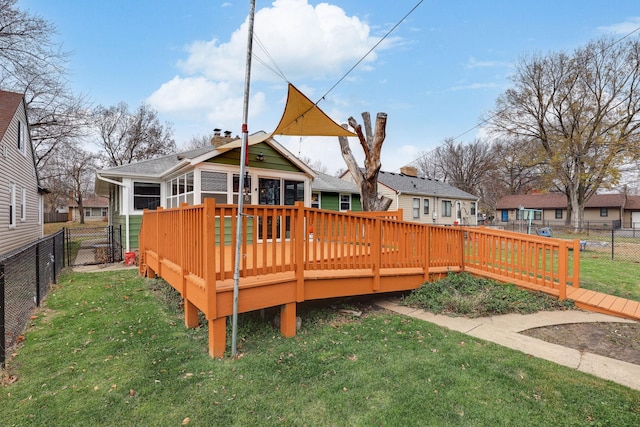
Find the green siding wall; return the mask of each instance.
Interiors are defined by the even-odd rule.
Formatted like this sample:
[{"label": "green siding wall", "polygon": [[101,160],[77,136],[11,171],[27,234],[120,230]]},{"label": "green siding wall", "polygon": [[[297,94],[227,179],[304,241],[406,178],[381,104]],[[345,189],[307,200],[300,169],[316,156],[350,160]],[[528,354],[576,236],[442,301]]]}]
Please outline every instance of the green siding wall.
[{"label": "green siding wall", "polygon": [[[292,172],[301,172],[301,169],[284,157],[273,148],[265,143],[259,143],[249,147],[248,155],[249,166],[252,167],[269,169]],[[210,163],[230,165],[238,165],[240,161],[240,147],[229,151],[209,160]],[[261,152],[264,157],[264,161],[257,161],[256,156]]]},{"label": "green siding wall", "polygon": [[[339,211],[339,193],[331,192],[321,192],[321,208],[329,210]],[[351,211],[362,211],[362,206],[359,194],[352,194],[351,199]]]}]

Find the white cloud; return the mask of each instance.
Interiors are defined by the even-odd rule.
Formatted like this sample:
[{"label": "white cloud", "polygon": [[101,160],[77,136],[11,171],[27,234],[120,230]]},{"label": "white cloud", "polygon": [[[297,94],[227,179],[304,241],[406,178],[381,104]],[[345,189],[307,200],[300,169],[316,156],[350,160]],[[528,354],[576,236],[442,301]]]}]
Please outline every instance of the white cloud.
[{"label": "white cloud", "polygon": [[[338,6],[322,3],[314,7],[305,0],[275,0],[271,6],[256,11],[254,27],[255,35],[253,54],[273,68],[269,57],[273,58],[273,62],[281,69],[288,79],[293,81],[304,78],[335,77],[348,66],[353,64],[365,54],[375,43],[378,39],[371,36],[369,26],[357,17],[350,17]],[[189,75],[202,75],[210,79],[236,81],[244,79],[244,65],[246,57],[246,34],[248,25],[246,21],[239,28],[235,30],[227,43],[215,39],[208,41],[196,41],[187,46],[188,57],[178,64],[182,71]],[[278,78],[274,73],[255,62],[252,72],[252,80],[273,80]],[[371,63],[376,57],[374,52],[364,61]]]},{"label": "white cloud", "polygon": [[638,30],[640,26],[640,15],[635,17],[628,17],[625,21],[607,26],[598,27],[599,31],[606,33],[621,35],[626,35]]},{"label": "white cloud", "polygon": [[[311,6],[307,0],[276,0],[269,6],[256,11],[255,21],[254,56],[251,73],[250,129],[263,128],[263,124],[252,123],[252,118],[269,123],[266,127],[276,126],[286,95],[284,82],[260,63],[271,58],[277,67],[309,97],[314,101],[325,93],[316,93],[312,82],[325,78],[334,81],[365,55],[379,39],[371,35],[371,28],[356,16],[348,16],[340,7],[326,3]],[[245,73],[247,20],[225,40],[215,39],[194,41],[185,47],[186,57],[177,63],[180,74],[163,84],[148,98],[148,102],[168,119],[177,124],[176,133],[185,132],[177,128],[184,126],[190,130],[217,127],[237,129],[241,120],[243,88]],[[319,104],[332,117],[338,117],[338,121],[346,118],[331,98]],[[377,56],[373,52],[358,66],[361,71],[371,67]],[[342,159],[338,148],[327,160]],[[390,42],[381,44],[376,50],[386,49],[394,44]],[[337,137],[332,145],[338,146]],[[269,59],[268,66],[275,67]]]},{"label": "white cloud", "polygon": [[470,57],[465,66],[468,69],[484,68],[503,67],[509,67],[512,65],[507,62],[495,61],[491,61],[487,60],[483,61],[478,60],[474,57]]},{"label": "white cloud", "polygon": [[474,90],[483,89],[489,89],[499,87],[499,85],[495,83],[470,83],[472,84],[454,86],[449,89],[451,91]]}]

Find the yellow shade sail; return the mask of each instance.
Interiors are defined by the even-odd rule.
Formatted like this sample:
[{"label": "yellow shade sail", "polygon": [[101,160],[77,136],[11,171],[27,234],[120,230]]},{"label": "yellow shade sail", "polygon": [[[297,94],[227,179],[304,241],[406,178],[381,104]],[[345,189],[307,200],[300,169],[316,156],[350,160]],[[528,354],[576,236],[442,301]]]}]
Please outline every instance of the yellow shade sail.
[{"label": "yellow shade sail", "polygon": [[291,84],[289,82],[288,91],[288,96],[284,112],[279,124],[273,132],[274,135],[313,136],[355,136],[357,135],[344,128],[335,122],[328,116],[315,104],[301,92]]}]

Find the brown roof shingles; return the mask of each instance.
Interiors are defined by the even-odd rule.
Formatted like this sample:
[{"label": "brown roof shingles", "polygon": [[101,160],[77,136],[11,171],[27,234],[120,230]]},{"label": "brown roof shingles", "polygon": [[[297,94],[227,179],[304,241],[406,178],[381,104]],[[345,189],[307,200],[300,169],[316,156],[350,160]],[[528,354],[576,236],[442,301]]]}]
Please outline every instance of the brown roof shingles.
[{"label": "brown roof shingles", "polygon": [[[500,210],[509,209],[517,209],[522,206],[529,209],[565,209],[567,206],[567,200],[565,195],[561,193],[545,193],[541,194],[517,195],[511,195],[503,196],[498,202],[495,208]],[[613,208],[636,209],[640,209],[640,196],[627,196],[617,193],[615,194],[597,194],[591,197],[587,202],[585,207],[590,208],[609,207]]]},{"label": "brown roof shingles", "polygon": [[15,114],[23,98],[23,94],[0,90],[0,140],[3,138],[9,125]]}]

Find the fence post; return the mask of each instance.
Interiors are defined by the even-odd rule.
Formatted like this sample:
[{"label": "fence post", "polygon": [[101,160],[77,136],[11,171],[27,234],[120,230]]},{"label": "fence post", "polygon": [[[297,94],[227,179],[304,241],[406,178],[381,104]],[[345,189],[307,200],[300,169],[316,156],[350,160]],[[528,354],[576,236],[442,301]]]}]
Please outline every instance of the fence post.
[{"label": "fence post", "polygon": [[615,233],[612,227],[611,234],[611,259],[614,260],[615,248]]},{"label": "fence post", "polygon": [[6,342],[5,313],[5,265],[0,263],[0,340],[1,338],[0,347],[0,367],[4,367],[6,359],[6,348],[5,350]]},{"label": "fence post", "polygon": [[373,240],[371,248],[373,252],[373,263],[372,268],[374,277],[373,278],[373,290],[377,292],[380,288],[380,271],[382,256],[382,227],[380,217],[376,217],[372,219],[374,224],[373,231]]},{"label": "fence post", "polygon": [[305,208],[303,202],[295,202],[295,213],[292,217],[292,221],[294,224],[293,229],[295,233],[295,238],[292,243],[295,256],[296,291],[296,301],[300,302],[304,301],[304,280],[305,258],[305,249],[310,243],[308,242],[309,234],[306,227],[305,220]]},{"label": "fence post", "polygon": [[41,302],[40,287],[40,242],[37,242],[35,249],[35,275],[36,297],[36,306],[39,307]]}]

